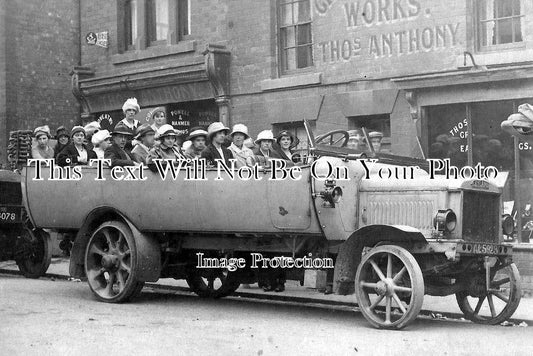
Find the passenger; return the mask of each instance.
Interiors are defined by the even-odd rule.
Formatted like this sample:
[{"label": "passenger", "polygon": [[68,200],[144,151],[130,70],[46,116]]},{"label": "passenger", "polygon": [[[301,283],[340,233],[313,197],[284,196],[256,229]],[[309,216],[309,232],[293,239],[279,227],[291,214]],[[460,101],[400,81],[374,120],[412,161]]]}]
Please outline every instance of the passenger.
[{"label": "passenger", "polygon": [[72,128],[71,134],[72,142],[67,145],[59,154],[57,157],[57,162],[59,166],[87,165],[91,159],[95,159],[97,158],[96,154],[93,150],[89,150],[84,143],[86,135],[83,126],[76,126]]},{"label": "passenger", "polygon": [[135,139],[138,143],[135,146],[132,151],[132,157],[135,162],[139,163],[143,163],[147,164],[147,160],[149,153],[150,149],[154,146],[155,140],[154,136],[155,132],[152,127],[152,126],[147,123],[138,127],[136,133]]},{"label": "passenger", "polygon": [[169,124],[165,124],[159,128],[155,135],[155,139],[159,140],[160,144],[155,146],[150,149],[147,161],[148,164],[152,164],[154,159],[170,159],[174,160],[181,159],[185,160],[185,157],[181,151],[180,147],[176,144],[177,138],[177,134],[175,129]]},{"label": "passenger", "polygon": [[185,148],[185,142],[184,145],[184,154],[186,158],[193,159],[200,159],[202,151],[206,148],[206,140],[209,133],[200,127],[196,127],[191,129],[191,131],[187,138],[187,141],[190,142],[189,147]]},{"label": "passenger", "polygon": [[93,151],[95,152],[98,159],[104,159],[105,154],[105,150],[112,145],[111,140],[112,136],[108,130],[101,130],[93,134],[91,141],[93,145]]},{"label": "passenger", "polygon": [[374,152],[379,153],[381,150],[383,136],[384,136],[382,132],[377,131],[373,131],[368,134],[369,139],[374,150]]},{"label": "passenger", "polygon": [[259,146],[254,152],[257,163],[261,166],[266,168],[270,167],[270,159],[281,159],[280,155],[272,149],[272,145],[275,140],[273,134],[271,130],[264,130],[259,133],[257,138],[255,144]]},{"label": "passenger", "polygon": [[348,131],[349,137],[346,146],[347,148],[355,150],[364,150],[364,143],[362,143],[364,139],[363,135],[362,130],[358,129],[353,129],[355,130],[350,130]]},{"label": "passenger", "polygon": [[208,128],[208,146],[203,150],[201,154],[201,158],[205,158],[209,166],[215,166],[219,160],[224,160],[226,165],[230,166],[230,159],[233,159],[233,155],[231,151],[227,148],[223,146],[226,137],[229,132],[229,128],[225,127],[221,122],[215,122],[210,124]]},{"label": "passenger", "polygon": [[85,144],[87,145],[88,149],[93,149],[92,138],[93,135],[101,129],[100,125],[98,122],[94,121],[86,125],[85,125],[84,129],[86,134],[86,140]]},{"label": "passenger", "polygon": [[129,98],[124,102],[122,109],[125,115],[124,119],[120,121],[130,133],[128,140],[126,144],[125,149],[129,153],[133,148],[132,140],[134,135],[136,134],[136,129],[140,126],[140,122],[134,118],[140,112],[140,107],[138,103],[136,98]]},{"label": "passenger", "polygon": [[292,163],[294,163],[293,158],[293,148],[297,146],[299,141],[293,134],[288,131],[284,130],[279,133],[276,139],[278,150],[277,148],[277,152],[281,158]]},{"label": "passenger", "polygon": [[45,125],[46,126],[37,127],[34,131],[35,140],[37,141],[37,145],[32,150],[32,157],[35,159],[54,159],[54,150],[49,146],[50,132],[49,126]]},{"label": "passenger", "polygon": [[112,133],[113,144],[107,148],[104,152],[104,157],[111,160],[111,167],[120,166],[132,166],[136,164],[125,149],[127,142],[132,138],[131,132],[121,120],[115,127]]},{"label": "passenger", "polygon": [[54,158],[56,158],[57,160],[57,156],[62,150],[65,147],[69,144],[70,140],[69,134],[64,126],[61,126],[57,128],[55,138],[57,142],[54,148]]},{"label": "passenger", "polygon": [[241,124],[235,124],[231,133],[232,143],[229,147],[229,149],[232,153],[234,158],[236,161],[237,168],[246,166],[251,167],[255,165],[255,157],[253,151],[244,145],[244,141],[249,138],[248,129],[245,125]]},{"label": "passenger", "polygon": [[156,132],[157,132],[161,126],[165,125],[167,123],[166,116],[166,111],[164,107],[158,107],[150,111],[149,116],[153,119],[153,123],[151,126],[155,133]]}]

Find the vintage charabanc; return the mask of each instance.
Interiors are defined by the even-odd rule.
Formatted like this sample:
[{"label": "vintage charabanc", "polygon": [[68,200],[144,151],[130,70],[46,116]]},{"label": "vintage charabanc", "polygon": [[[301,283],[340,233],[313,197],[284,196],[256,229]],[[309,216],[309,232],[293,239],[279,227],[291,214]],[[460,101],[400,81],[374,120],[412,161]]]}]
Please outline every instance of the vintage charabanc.
[{"label": "vintage charabanc", "polygon": [[52,243],[49,234],[42,230],[34,228],[28,218],[22,202],[21,179],[20,174],[7,170],[0,170],[0,261],[11,260],[15,260],[22,274],[29,278],[37,278],[45,274],[51,262],[52,252]]},{"label": "vintage charabanc", "polygon": [[[259,253],[265,256],[332,258],[335,272],[329,274],[335,293],[355,293],[363,315],[374,327],[401,329],[417,318],[425,294],[441,296],[456,295],[459,306],[466,318],[478,323],[497,324],[509,318],[517,308],[521,297],[519,272],[512,262],[512,246],[502,243],[502,189],[491,181],[482,179],[445,179],[439,176],[433,178],[422,168],[426,162],[376,153],[371,150],[365,154],[346,148],[349,132],[340,130],[315,138],[308,128],[309,147],[299,155],[304,156],[299,168],[300,179],[269,179],[273,169],[261,169],[258,177],[247,179],[231,179],[224,169],[206,169],[204,179],[187,179],[185,164],[174,179],[149,170],[133,169],[112,180],[110,168],[103,169],[102,178],[95,167],[78,167],[81,177],[51,180],[49,176],[67,170],[41,163],[41,176],[36,178],[36,161],[23,171],[24,204],[35,227],[51,229],[75,237],[71,254],[70,273],[75,278],[86,277],[90,288],[97,299],[107,302],[124,302],[137,295],[145,283],[164,278],[186,279],[191,289],[202,297],[222,297],[232,293],[243,283],[253,283],[256,275],[250,265],[250,256]],[[214,259],[243,258],[247,263],[233,271],[226,268],[198,268],[198,253]],[[300,280],[304,269],[292,268],[286,275]]]}]

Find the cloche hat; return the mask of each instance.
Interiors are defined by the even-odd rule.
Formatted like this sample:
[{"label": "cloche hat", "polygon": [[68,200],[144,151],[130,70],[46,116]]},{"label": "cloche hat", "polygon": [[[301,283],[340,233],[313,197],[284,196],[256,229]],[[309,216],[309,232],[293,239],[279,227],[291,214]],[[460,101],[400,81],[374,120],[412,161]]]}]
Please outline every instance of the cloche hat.
[{"label": "cloche hat", "polygon": [[86,133],[83,127],[81,126],[74,126],[71,131],[71,137],[72,137],[76,134],[80,132],[82,132],[86,137]]},{"label": "cloche hat", "polygon": [[37,127],[34,131],[34,135],[36,139],[40,136],[45,135],[49,138],[51,137],[50,133],[50,129],[48,125],[44,125],[44,126]]},{"label": "cloche hat", "polygon": [[236,133],[240,133],[245,135],[245,139],[249,137],[248,130],[247,126],[246,126],[243,124],[236,124],[235,126],[234,124],[232,131],[230,135],[232,136]]},{"label": "cloche hat", "polygon": [[160,139],[167,136],[177,136],[177,134],[174,128],[170,125],[168,124],[164,124],[166,125],[162,125],[157,131],[155,137],[156,139]]},{"label": "cloche hat", "polygon": [[100,144],[104,141],[109,138],[111,138],[111,135],[109,131],[104,129],[105,130],[101,130],[93,134],[91,141],[94,146],[96,146]]},{"label": "cloche hat", "polygon": [[273,134],[271,130],[262,130],[258,135],[256,141],[255,139],[255,144],[259,144],[260,141],[266,140],[275,141]]},{"label": "cloche hat", "polygon": [[226,131],[226,135],[229,131],[229,128],[225,126],[224,125],[223,123],[219,122],[215,122],[210,124],[207,131],[208,131],[208,139],[211,140],[212,136],[216,133],[222,131]]},{"label": "cloche hat", "polygon": [[288,136],[291,140],[291,147],[294,147],[298,145],[300,141],[299,140],[298,138],[293,135],[290,131],[284,130],[278,134],[276,138],[276,142],[279,144],[282,137],[284,136]]}]

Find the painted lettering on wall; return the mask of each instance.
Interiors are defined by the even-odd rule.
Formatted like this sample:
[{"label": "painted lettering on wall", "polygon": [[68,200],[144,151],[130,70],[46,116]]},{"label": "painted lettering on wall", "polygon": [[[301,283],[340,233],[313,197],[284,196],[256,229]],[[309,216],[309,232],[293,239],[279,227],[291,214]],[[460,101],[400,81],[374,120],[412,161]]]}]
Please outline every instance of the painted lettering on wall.
[{"label": "painted lettering on wall", "polygon": [[[452,47],[458,45],[458,33],[461,23],[447,23],[416,27],[414,20],[421,17],[431,18],[431,9],[422,7],[420,1],[414,0],[350,0],[342,3],[343,21],[347,31],[347,37],[318,42],[316,46],[321,60],[327,62],[349,61],[360,56],[370,56],[374,58],[379,58],[426,52]],[[327,14],[335,0],[315,0],[314,6],[316,13],[323,16]],[[360,35],[365,28],[384,28],[388,25],[394,25],[405,21],[405,26],[401,26],[401,30],[385,31],[378,33],[373,32],[367,35]]]}]

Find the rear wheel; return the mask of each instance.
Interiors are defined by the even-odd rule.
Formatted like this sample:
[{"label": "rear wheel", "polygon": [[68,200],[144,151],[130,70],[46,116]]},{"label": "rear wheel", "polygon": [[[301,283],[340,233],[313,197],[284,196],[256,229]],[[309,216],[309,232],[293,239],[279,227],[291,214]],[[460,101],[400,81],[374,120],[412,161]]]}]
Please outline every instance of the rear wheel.
[{"label": "rear wheel", "polygon": [[52,252],[52,242],[48,233],[40,229],[33,230],[28,227],[23,227],[22,234],[20,242],[21,257],[17,258],[16,262],[19,269],[24,276],[28,278],[38,278],[45,274],[51,262]]},{"label": "rear wheel", "polygon": [[470,284],[471,288],[467,291],[462,291],[456,294],[456,297],[459,307],[464,314],[466,319],[470,320],[476,323],[493,325],[501,323],[509,319],[516,310],[520,302],[521,296],[521,289],[519,271],[514,263],[503,267],[496,267],[496,272],[491,275],[492,280],[488,291],[486,287],[485,274],[479,274],[473,277]]},{"label": "rear wheel", "polygon": [[401,329],[416,319],[422,306],[424,294],[424,282],[422,272],[415,258],[404,248],[392,245],[385,245],[374,248],[363,257],[356,273],[356,284],[355,288],[358,304],[365,318],[376,328],[395,329]]},{"label": "rear wheel", "polygon": [[117,221],[113,221],[104,223],[98,227],[91,237],[87,246],[85,258],[85,269],[89,286],[94,295],[101,301],[114,303],[125,302],[138,295],[142,289],[144,282],[137,281],[137,252],[135,242],[131,231],[128,226],[121,222]]}]

